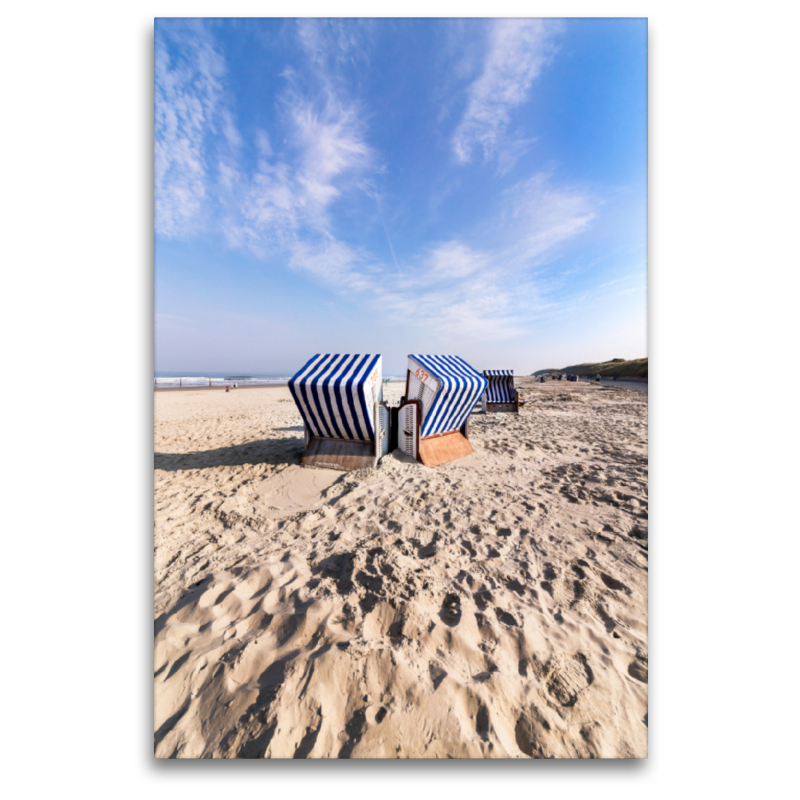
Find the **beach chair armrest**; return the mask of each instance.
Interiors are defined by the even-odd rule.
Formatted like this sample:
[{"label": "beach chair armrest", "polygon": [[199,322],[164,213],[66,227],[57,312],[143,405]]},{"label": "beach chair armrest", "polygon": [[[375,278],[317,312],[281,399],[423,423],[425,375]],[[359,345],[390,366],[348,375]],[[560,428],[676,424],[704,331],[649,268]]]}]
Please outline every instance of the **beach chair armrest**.
[{"label": "beach chair armrest", "polygon": [[419,400],[411,400],[402,402],[398,410],[398,423],[397,433],[398,447],[405,453],[413,458],[418,459],[419,451],[421,416],[421,404]]}]

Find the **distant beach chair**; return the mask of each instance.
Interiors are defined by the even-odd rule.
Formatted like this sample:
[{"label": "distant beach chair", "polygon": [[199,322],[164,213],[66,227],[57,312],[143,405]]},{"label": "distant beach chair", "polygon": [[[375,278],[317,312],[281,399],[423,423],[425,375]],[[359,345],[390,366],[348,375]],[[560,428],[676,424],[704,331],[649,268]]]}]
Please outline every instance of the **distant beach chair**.
[{"label": "distant beach chair", "polygon": [[513,370],[484,370],[483,374],[487,381],[487,387],[483,400],[483,407],[484,413],[508,412],[519,413],[519,394],[514,385],[514,375]]},{"label": "distant beach chair", "polygon": [[327,355],[314,355],[289,381],[289,389],[303,419],[305,435],[305,450],[301,460],[302,465],[347,470],[374,468],[388,451],[390,414],[382,396],[382,357],[378,355]]},{"label": "distant beach chair", "polygon": [[436,466],[465,456],[474,452],[469,442],[469,418],[476,403],[484,393],[487,383],[484,377],[461,358],[453,356],[409,355],[405,398],[398,411],[397,435],[399,449],[427,466]]}]

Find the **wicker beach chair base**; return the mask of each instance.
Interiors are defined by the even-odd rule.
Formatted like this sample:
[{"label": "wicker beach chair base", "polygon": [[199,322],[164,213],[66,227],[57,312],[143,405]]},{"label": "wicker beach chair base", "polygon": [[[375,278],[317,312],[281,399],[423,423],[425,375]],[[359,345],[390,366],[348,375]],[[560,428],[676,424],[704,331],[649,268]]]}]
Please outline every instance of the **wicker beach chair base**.
[{"label": "wicker beach chair base", "polygon": [[457,431],[442,435],[424,439],[419,442],[419,459],[425,466],[432,467],[452,461],[474,453],[473,449],[467,438],[461,432]]},{"label": "wicker beach chair base", "polygon": [[302,466],[327,468],[348,471],[375,468],[389,451],[390,437],[390,412],[385,402],[377,401],[374,406],[374,416],[377,440],[370,442],[315,436],[310,433],[308,426],[304,426],[305,449],[301,461]]},{"label": "wicker beach chair base", "polygon": [[311,436],[301,460],[301,466],[321,467],[346,471],[371,468],[376,466],[378,459],[376,455],[374,443],[318,438]]},{"label": "wicker beach chair base", "polygon": [[483,374],[487,382],[487,388],[483,396],[483,407],[484,413],[519,413],[519,393],[514,384],[513,370],[485,370]]},{"label": "wicker beach chair base", "polygon": [[496,403],[486,402],[486,413],[495,413],[502,412],[519,413],[519,402],[501,403]]}]

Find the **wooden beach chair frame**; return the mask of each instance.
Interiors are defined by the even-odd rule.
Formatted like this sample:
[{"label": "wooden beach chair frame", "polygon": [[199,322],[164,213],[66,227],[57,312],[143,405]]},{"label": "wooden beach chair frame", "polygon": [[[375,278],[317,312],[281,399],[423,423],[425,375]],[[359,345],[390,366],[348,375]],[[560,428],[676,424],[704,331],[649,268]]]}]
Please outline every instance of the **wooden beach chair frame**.
[{"label": "wooden beach chair frame", "polygon": [[374,417],[376,429],[375,440],[368,442],[321,437],[310,434],[307,426],[304,422],[305,449],[301,461],[302,466],[327,468],[348,471],[375,468],[388,450],[391,414],[385,401],[376,401],[374,407]]},{"label": "wooden beach chair frame", "polygon": [[[483,397],[483,413],[519,413],[519,390],[514,386],[514,393],[512,402],[489,402],[487,398],[488,394],[488,385],[487,390]],[[484,370],[483,375],[488,381],[493,371],[489,370]],[[510,377],[513,383],[513,370]]]},{"label": "wooden beach chair frame", "polygon": [[375,468],[388,451],[391,431],[391,411],[382,399],[382,356],[378,354],[315,354],[290,380],[288,386],[303,422],[304,448],[300,461],[301,466],[335,469],[346,471]]},{"label": "wooden beach chair frame", "polygon": [[469,418],[459,430],[420,438],[421,418],[421,404],[419,400],[404,400],[399,407],[398,416],[398,447],[425,466],[432,467],[475,453],[469,441]]},{"label": "wooden beach chair frame", "polygon": [[474,450],[469,441],[469,415],[458,430],[441,432],[421,438],[422,416],[422,405],[419,399],[408,399],[411,386],[412,374],[410,368],[407,372],[406,391],[398,411],[397,429],[398,447],[413,458],[426,466],[431,467],[450,462],[472,454]]}]

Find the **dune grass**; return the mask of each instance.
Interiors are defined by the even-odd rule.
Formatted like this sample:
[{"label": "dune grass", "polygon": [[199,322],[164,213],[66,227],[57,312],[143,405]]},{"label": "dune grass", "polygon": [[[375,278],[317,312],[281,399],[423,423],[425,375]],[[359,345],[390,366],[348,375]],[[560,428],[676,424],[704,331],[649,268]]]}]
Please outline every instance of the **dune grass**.
[{"label": "dune grass", "polygon": [[545,369],[532,373],[536,376],[546,373],[557,374],[557,373],[574,374],[581,376],[590,376],[599,375],[603,377],[627,377],[648,378],[648,358],[641,358],[627,361],[623,359],[613,359],[606,362],[577,364],[559,369]]}]

